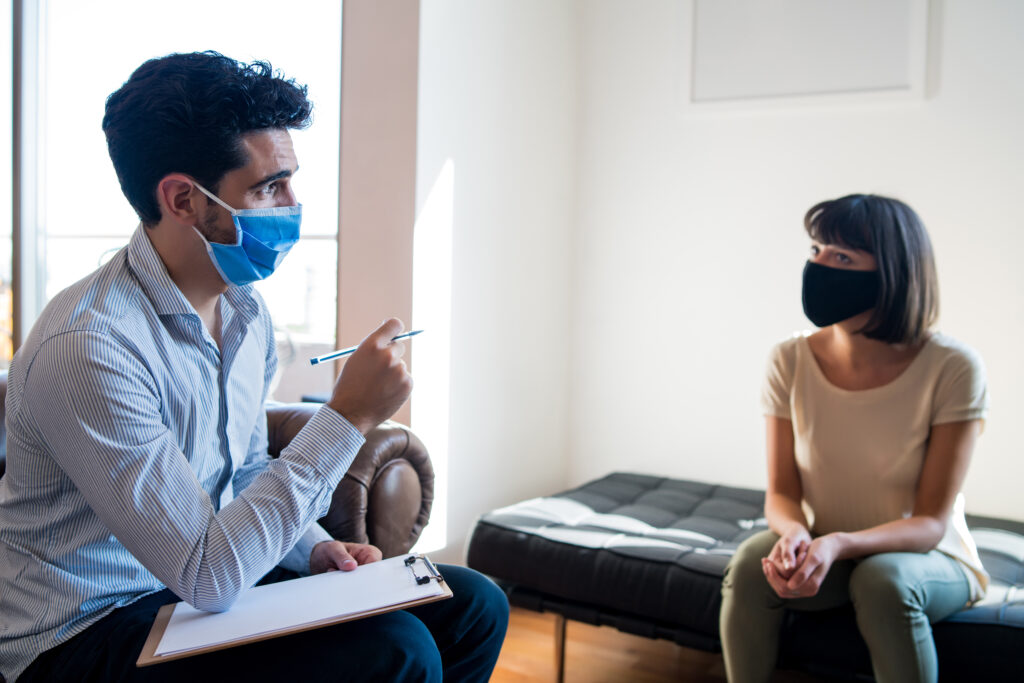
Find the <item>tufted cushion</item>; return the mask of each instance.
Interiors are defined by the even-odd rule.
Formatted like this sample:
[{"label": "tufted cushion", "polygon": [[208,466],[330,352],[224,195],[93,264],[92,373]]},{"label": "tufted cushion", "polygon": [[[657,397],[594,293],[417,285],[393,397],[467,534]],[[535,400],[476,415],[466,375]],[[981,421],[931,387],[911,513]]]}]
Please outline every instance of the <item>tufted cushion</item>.
[{"label": "tufted cushion", "polygon": [[545,594],[656,621],[717,640],[720,581],[726,565],[739,542],[767,526],[762,516],[764,493],[759,491],[632,474],[617,473],[553,497],[529,500],[485,514],[474,529],[468,552],[468,566],[512,584],[527,586]]},{"label": "tufted cushion", "polygon": [[[468,565],[499,580],[514,604],[652,637],[664,638],[705,650],[719,651],[718,624],[721,575],[739,542],[767,526],[762,514],[765,492],[635,474],[615,473],[552,497],[532,499],[485,514],[474,527],[468,550]],[[1019,673],[1018,654],[1024,646],[1024,524],[1006,520],[968,517],[983,561],[993,578],[986,600],[935,625],[935,636],[944,680],[1011,680]],[[815,613],[791,613],[787,618],[780,657],[785,666],[827,675],[870,674],[870,662],[849,608]]]}]

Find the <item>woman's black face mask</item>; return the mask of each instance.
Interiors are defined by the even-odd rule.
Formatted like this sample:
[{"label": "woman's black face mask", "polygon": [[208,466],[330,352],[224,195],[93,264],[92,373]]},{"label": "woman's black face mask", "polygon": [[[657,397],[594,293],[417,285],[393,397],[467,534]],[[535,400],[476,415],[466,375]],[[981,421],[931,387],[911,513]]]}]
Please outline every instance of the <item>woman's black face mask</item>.
[{"label": "woman's black face mask", "polygon": [[817,327],[825,327],[847,319],[871,309],[876,305],[880,287],[879,270],[868,271],[852,270],[827,267],[808,261],[803,272],[802,304],[805,314]]}]

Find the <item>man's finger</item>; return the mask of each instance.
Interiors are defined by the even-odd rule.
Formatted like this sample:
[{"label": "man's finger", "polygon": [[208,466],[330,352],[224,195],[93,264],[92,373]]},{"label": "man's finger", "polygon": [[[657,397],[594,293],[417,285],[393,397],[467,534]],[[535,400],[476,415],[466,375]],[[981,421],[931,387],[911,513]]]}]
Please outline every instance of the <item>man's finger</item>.
[{"label": "man's finger", "polygon": [[348,544],[347,549],[357,561],[359,565],[362,565],[378,561],[382,559],[382,553],[379,549],[372,545],[366,544]]},{"label": "man's finger", "polygon": [[401,333],[404,329],[404,325],[400,319],[396,318],[390,318],[382,323],[371,335],[374,339],[375,344],[380,348],[388,346],[393,338]]},{"label": "man's finger", "polygon": [[340,543],[332,543],[328,549],[328,556],[331,562],[339,569],[345,571],[350,571],[356,568],[359,564],[355,558],[348,552],[344,544]]}]

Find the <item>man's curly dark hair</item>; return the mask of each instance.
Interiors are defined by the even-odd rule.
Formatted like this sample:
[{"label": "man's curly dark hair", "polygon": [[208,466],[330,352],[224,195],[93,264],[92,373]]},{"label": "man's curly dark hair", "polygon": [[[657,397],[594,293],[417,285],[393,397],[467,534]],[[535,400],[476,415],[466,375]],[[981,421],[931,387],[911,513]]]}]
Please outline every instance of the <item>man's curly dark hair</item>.
[{"label": "man's curly dark hair", "polygon": [[162,218],[155,190],[160,180],[172,172],[188,174],[215,193],[223,175],[248,163],[241,139],[248,132],[270,129],[295,129],[309,126],[313,106],[307,98],[307,88],[274,72],[269,63],[258,61],[247,65],[212,51],[185,54],[173,54],[148,61],[137,68],[124,85],[108,97],[102,124],[110,155],[123,191],[145,226],[155,225]]}]

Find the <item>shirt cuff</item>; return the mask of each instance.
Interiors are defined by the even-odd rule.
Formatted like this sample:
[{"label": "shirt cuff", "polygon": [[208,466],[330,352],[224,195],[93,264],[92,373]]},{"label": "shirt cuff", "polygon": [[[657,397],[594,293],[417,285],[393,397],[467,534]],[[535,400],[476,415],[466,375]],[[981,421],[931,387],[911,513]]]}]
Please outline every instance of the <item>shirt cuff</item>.
[{"label": "shirt cuff", "polygon": [[281,459],[305,462],[327,481],[336,485],[350,466],[359,450],[365,442],[365,437],[348,420],[324,403],[281,453]]},{"label": "shirt cuff", "polygon": [[322,528],[318,523],[314,522],[307,529],[290,551],[280,562],[279,566],[296,572],[306,577],[311,573],[309,561],[313,547],[320,542],[334,540],[327,531]]}]

